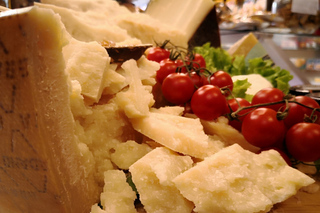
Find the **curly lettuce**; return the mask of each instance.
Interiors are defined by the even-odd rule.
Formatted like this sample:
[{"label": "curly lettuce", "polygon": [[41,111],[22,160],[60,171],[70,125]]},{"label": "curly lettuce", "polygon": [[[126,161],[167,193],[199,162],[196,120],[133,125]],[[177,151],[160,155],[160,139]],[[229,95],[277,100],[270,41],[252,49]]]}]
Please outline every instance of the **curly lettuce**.
[{"label": "curly lettuce", "polygon": [[[289,82],[293,77],[290,72],[286,70],[274,65],[273,61],[269,59],[265,60],[260,57],[250,59],[246,61],[244,56],[237,56],[233,57],[225,50],[221,48],[215,48],[211,46],[209,42],[202,46],[198,46],[194,48],[194,52],[201,54],[204,58],[207,65],[207,69],[214,73],[217,70],[223,70],[227,72],[232,76],[236,75],[259,74],[265,78],[276,88],[281,89],[286,95],[289,91],[290,86]],[[250,83],[245,81],[235,82],[234,88],[234,92],[237,97],[244,97],[246,89],[250,87]]]}]

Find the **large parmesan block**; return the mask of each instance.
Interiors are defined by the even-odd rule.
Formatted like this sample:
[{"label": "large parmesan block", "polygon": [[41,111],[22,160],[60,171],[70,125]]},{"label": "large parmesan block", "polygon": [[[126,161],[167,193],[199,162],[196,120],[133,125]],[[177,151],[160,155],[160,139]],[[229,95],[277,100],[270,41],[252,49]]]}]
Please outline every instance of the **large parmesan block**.
[{"label": "large parmesan block", "polygon": [[161,213],[190,213],[193,208],[193,204],[182,196],[172,181],[174,178],[191,167],[193,163],[192,159],[188,156],[181,156],[164,147],[160,147],[153,150],[132,165],[129,169],[132,175],[132,179],[140,195],[140,200],[144,206],[145,210],[150,213],[154,212]]},{"label": "large parmesan block", "polygon": [[302,187],[314,183],[313,179],[293,168],[289,167],[277,151],[273,150],[263,152],[258,155],[243,149],[238,144],[234,144],[207,158],[190,169],[175,178],[173,181],[182,194],[189,200],[194,202],[196,207],[193,211],[201,213],[218,212],[242,213],[267,212],[272,208],[273,204],[284,201],[296,193]]},{"label": "large parmesan block", "polygon": [[9,10],[0,14],[0,134],[1,141],[0,152],[0,212],[11,213],[41,212],[68,213],[86,213],[90,211],[91,205],[99,200],[99,191],[92,174],[83,164],[83,160],[74,135],[74,122],[70,107],[70,90],[61,48],[67,43],[64,29],[58,16],[51,11],[34,7],[17,10]]}]

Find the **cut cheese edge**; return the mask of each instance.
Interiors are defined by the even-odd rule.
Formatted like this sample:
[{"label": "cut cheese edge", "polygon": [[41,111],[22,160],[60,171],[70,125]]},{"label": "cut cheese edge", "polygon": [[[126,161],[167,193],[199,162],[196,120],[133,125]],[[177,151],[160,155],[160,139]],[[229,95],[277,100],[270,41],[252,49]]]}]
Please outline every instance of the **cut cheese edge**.
[{"label": "cut cheese edge", "polygon": [[0,110],[2,123],[0,135],[2,142],[0,149],[1,158],[0,163],[0,212],[31,212],[86,213],[90,211],[90,206],[98,200],[100,191],[94,179],[93,173],[87,173],[74,133],[74,122],[70,107],[70,95],[69,80],[65,70],[65,65],[62,53],[62,47],[68,42],[64,28],[58,16],[51,11],[34,7],[23,9],[6,11],[0,14],[0,28],[5,30],[0,31],[0,64],[5,66],[2,70],[0,78],[0,86],[1,106]]},{"label": "cut cheese edge", "polygon": [[189,156],[182,156],[164,147],[159,147],[150,152],[131,166],[129,169],[132,175],[132,179],[139,193],[141,202],[147,212],[170,213],[190,213],[193,208],[193,204],[182,196],[172,181],[177,176],[192,167],[193,161]]},{"label": "cut cheese edge", "polygon": [[248,34],[244,36],[233,45],[227,52],[232,56],[242,56],[246,57],[247,55],[251,50],[258,42],[257,38],[255,37],[253,33],[248,33]]},{"label": "cut cheese edge", "polygon": [[140,118],[130,119],[134,129],[139,132],[143,134],[153,140],[174,151],[187,155],[202,159],[211,155],[219,151],[225,145],[219,141],[211,141],[208,136],[204,133],[203,128],[201,124],[199,119],[188,118],[177,115],[156,112],[152,111],[148,116]]},{"label": "cut cheese edge", "polygon": [[183,32],[187,35],[188,40],[191,38],[207,15],[212,10],[214,6],[214,2],[210,0],[200,0],[196,1],[190,0],[174,0],[176,1],[168,0],[164,0],[160,1],[150,1],[146,10],[146,14],[147,14],[163,23],[173,26]]},{"label": "cut cheese edge", "polygon": [[196,208],[193,211],[202,213],[211,212],[226,212],[235,213],[258,212],[268,212],[274,204],[285,200],[296,193],[302,187],[314,183],[313,179],[291,167],[290,168],[277,151],[273,150],[263,152],[258,155],[245,150],[236,143],[211,156],[175,178],[173,181],[182,194],[189,200],[195,203]]}]

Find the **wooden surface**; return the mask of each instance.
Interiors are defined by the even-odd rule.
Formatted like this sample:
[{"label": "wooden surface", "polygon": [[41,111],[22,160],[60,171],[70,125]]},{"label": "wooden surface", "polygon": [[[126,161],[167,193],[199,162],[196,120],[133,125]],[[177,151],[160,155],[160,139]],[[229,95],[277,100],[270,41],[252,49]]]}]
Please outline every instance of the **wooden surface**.
[{"label": "wooden surface", "polygon": [[[290,198],[284,202],[279,204],[276,204],[271,212],[274,213],[320,213],[320,190],[319,190],[315,193],[309,193],[300,191],[295,195]],[[320,181],[317,181],[316,184],[320,185]]]}]

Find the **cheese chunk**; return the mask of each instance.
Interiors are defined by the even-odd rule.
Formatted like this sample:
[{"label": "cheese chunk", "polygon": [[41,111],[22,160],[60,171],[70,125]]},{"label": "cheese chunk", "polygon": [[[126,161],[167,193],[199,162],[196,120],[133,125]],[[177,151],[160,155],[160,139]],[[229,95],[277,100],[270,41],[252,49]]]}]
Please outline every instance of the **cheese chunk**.
[{"label": "cheese chunk", "polygon": [[101,96],[102,92],[104,88],[104,82],[105,74],[109,69],[110,59],[107,52],[101,45],[96,42],[91,42],[87,43],[78,41],[74,39],[72,39],[69,44],[64,47],[63,50],[64,57],[66,61],[66,71],[69,75],[72,80],[77,80],[81,85],[81,94],[89,98],[91,102],[97,103]]},{"label": "cheese chunk", "polygon": [[228,146],[232,145],[236,143],[238,144],[245,149],[253,152],[257,152],[261,149],[259,148],[254,146],[247,142],[241,133],[237,130],[228,124],[228,119],[225,117],[220,116],[216,121],[209,121],[201,120],[201,122],[204,128],[204,130],[207,134],[217,136]]},{"label": "cheese chunk", "polygon": [[89,1],[85,0],[71,0],[67,1],[61,0],[42,0],[41,3],[34,3],[40,7],[49,8],[53,10],[61,16],[68,32],[75,38],[82,41],[96,41],[101,42],[104,40],[113,41],[120,45],[127,44],[155,43],[156,42],[161,43],[168,39],[177,46],[188,47],[188,39],[184,31],[182,31],[175,27],[161,22],[153,18],[149,15],[141,13],[134,13],[130,11],[124,6],[120,6],[118,2],[113,0],[103,0],[105,1],[93,0]]},{"label": "cheese chunk", "polygon": [[180,153],[202,159],[211,155],[217,152],[224,146],[222,142],[218,141],[211,142],[208,136],[204,133],[203,128],[201,124],[199,119],[188,118],[176,115],[168,114],[164,113],[150,112],[148,116],[140,118],[130,119],[134,129],[150,138],[155,141],[170,149]]},{"label": "cheese chunk", "polygon": [[243,80],[247,79],[247,81],[252,85],[247,89],[246,94],[253,95],[254,95],[260,90],[264,88],[271,88],[274,86],[268,80],[259,74],[250,74],[248,75],[240,75],[232,76],[233,83],[234,82],[238,80]]},{"label": "cheese chunk", "polygon": [[[0,212],[22,212],[75,213],[86,213],[90,211],[90,206],[98,201],[100,190],[95,180],[91,169],[83,162],[89,158],[82,158],[74,132],[74,122],[70,107],[70,97],[69,78],[66,72],[62,49],[68,42],[65,29],[60,20],[59,16],[48,10],[33,7],[17,10],[10,10],[0,13],[0,71],[0,113],[1,127],[0,136],[1,140],[0,153]],[[94,163],[89,165],[94,168]]]},{"label": "cheese chunk", "polygon": [[173,181],[182,194],[189,200],[195,203],[196,207],[194,211],[199,213],[218,212],[242,213],[259,212],[268,212],[274,204],[285,200],[296,193],[302,187],[312,184],[314,180],[308,176],[291,167],[290,168],[277,151],[273,150],[263,152],[258,155],[246,150],[242,149],[238,144],[234,144],[211,156],[175,178]]},{"label": "cheese chunk", "polygon": [[152,150],[147,144],[139,144],[132,140],[131,140],[124,143],[121,143],[116,146],[115,149],[114,153],[111,154],[111,158],[112,162],[116,164],[120,169],[128,170],[131,165],[141,158],[146,154]]},{"label": "cheese chunk", "polygon": [[134,205],[134,202],[136,198],[136,194],[129,185],[126,181],[126,176],[123,171],[117,170],[110,170],[105,172],[104,177],[104,181],[105,183],[103,192],[101,194],[101,203],[103,207],[105,213],[135,213],[137,212]]},{"label": "cheese chunk", "polygon": [[259,42],[253,33],[248,33],[248,34],[244,36],[239,40],[227,51],[231,56],[237,56],[235,55],[247,57],[247,55],[255,45]]},{"label": "cheese chunk", "polygon": [[132,59],[127,61],[122,64],[122,68],[124,69],[127,80],[129,86],[128,90],[120,91],[116,96],[116,102],[125,112],[129,119],[130,118],[140,117],[148,115],[150,107],[154,104],[154,100],[151,91],[151,87],[145,86],[142,83],[140,75],[140,71],[141,69],[137,66],[137,62]]},{"label": "cheese chunk", "polygon": [[182,196],[174,185],[172,181],[174,178],[191,167],[193,162],[189,156],[181,156],[163,147],[160,148],[157,148],[150,152],[131,166],[129,169],[132,175],[132,179],[140,195],[140,200],[144,206],[144,207],[147,212],[167,213],[190,213],[193,208],[193,204],[187,200]]},{"label": "cheese chunk", "polygon": [[172,26],[186,33],[188,40],[191,38],[207,15],[214,7],[214,1],[208,0],[200,0],[196,1],[192,0],[174,0],[176,1],[168,0],[164,0],[160,1],[150,1],[146,10],[146,13],[152,17],[162,22]]}]

